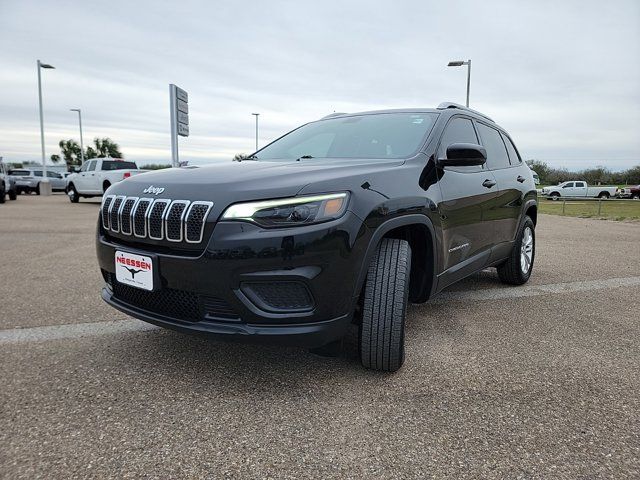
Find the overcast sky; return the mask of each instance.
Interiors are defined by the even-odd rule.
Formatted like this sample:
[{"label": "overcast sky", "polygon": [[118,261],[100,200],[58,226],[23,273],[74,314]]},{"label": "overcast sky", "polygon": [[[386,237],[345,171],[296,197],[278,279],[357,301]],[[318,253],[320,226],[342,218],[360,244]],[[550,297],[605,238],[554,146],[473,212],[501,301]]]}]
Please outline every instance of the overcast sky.
[{"label": "overcast sky", "polygon": [[120,144],[125,157],[142,163],[170,163],[168,83],[175,83],[189,92],[191,136],[180,140],[181,159],[196,163],[227,161],[236,153],[252,151],[254,143],[254,112],[260,112],[260,144],[264,143],[305,122],[335,111],[351,112],[383,108],[432,107],[445,100],[465,103],[466,68],[446,68],[448,60],[472,58],[471,106],[489,115],[510,132],[524,157],[543,160],[560,167],[581,168],[602,164],[616,170],[640,163],[640,4],[639,0],[498,2],[418,1],[209,1],[197,2],[123,1],[56,1],[0,0],[0,154],[7,162],[40,159],[36,59],[55,65],[56,70],[43,70],[43,83],[47,158],[57,152],[60,138],[79,138],[77,116],[69,108],[82,108],[85,144],[96,136],[108,136]]}]

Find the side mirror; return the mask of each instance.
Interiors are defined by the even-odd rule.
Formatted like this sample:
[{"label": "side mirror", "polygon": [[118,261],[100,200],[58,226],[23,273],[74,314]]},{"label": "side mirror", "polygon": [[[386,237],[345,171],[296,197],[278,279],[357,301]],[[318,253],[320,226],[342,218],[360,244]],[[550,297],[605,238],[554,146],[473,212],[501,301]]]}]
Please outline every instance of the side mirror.
[{"label": "side mirror", "polygon": [[485,148],[477,144],[463,143],[455,143],[448,146],[446,152],[446,158],[438,159],[438,164],[443,167],[448,166],[478,166],[486,163],[487,156]]}]

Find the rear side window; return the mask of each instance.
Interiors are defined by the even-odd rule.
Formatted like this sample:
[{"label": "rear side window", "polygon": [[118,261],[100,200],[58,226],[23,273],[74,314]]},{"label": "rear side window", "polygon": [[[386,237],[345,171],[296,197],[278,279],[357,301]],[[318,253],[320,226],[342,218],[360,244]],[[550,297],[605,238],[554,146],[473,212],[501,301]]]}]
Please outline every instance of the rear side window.
[{"label": "rear side window", "polygon": [[135,162],[117,161],[105,160],[102,164],[102,170],[107,171],[127,169],[137,169]]},{"label": "rear side window", "polygon": [[[438,150],[438,158],[444,158],[446,155],[446,150],[449,145],[456,143],[464,143],[479,144],[472,120],[461,117],[454,117],[449,121],[441,138]],[[485,167],[473,166],[467,167],[454,167],[455,170],[464,172],[471,171],[478,171]]]},{"label": "rear side window", "polygon": [[34,170],[33,175],[37,177],[42,177],[43,175],[42,176],[42,171],[35,171]]},{"label": "rear side window", "polygon": [[586,186],[584,182],[576,182],[575,185],[576,188],[582,188]]},{"label": "rear side window", "polygon": [[487,153],[487,164],[490,169],[498,169],[510,166],[509,159],[506,148],[499,131],[481,123],[477,123],[480,136]]},{"label": "rear side window", "polygon": [[513,144],[509,138],[505,135],[501,133],[502,138],[506,146],[509,158],[511,165],[519,165],[522,161]]}]

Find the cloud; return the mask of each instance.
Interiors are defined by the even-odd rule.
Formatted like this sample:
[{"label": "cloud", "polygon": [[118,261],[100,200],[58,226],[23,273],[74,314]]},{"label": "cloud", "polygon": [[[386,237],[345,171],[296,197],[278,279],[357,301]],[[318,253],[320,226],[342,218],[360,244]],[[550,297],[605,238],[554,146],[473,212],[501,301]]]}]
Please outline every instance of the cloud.
[{"label": "cloud", "polygon": [[0,152],[8,161],[38,159],[40,151],[35,60],[39,58],[57,67],[43,72],[47,156],[56,152],[60,138],[78,138],[77,117],[69,108],[82,108],[85,142],[96,136],[111,136],[129,159],[166,164],[170,160],[168,83],[176,83],[190,93],[190,137],[180,140],[181,158],[197,163],[229,160],[235,152],[251,152],[254,142],[254,119],[250,113],[260,111],[260,141],[261,145],[300,124],[335,111],[358,111],[391,107],[433,107],[445,99],[465,103],[465,68],[446,68],[448,60],[472,58],[471,105],[489,115],[510,131],[523,155],[573,169],[601,163],[615,169],[637,164],[640,147],[640,68],[640,6],[636,1],[598,2],[417,2],[303,2],[281,1],[259,2],[37,2],[4,0],[0,5],[0,41],[4,47],[0,84]]}]

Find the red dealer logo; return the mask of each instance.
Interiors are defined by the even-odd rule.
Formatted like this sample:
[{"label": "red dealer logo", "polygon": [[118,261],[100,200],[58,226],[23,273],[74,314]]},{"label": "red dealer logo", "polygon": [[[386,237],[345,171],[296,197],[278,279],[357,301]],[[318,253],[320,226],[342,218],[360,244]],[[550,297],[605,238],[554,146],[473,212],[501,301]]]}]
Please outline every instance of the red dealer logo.
[{"label": "red dealer logo", "polygon": [[127,258],[123,256],[120,256],[116,258],[117,263],[131,273],[132,279],[135,277],[135,274],[145,271],[150,271],[152,267],[150,263],[144,261]]}]

